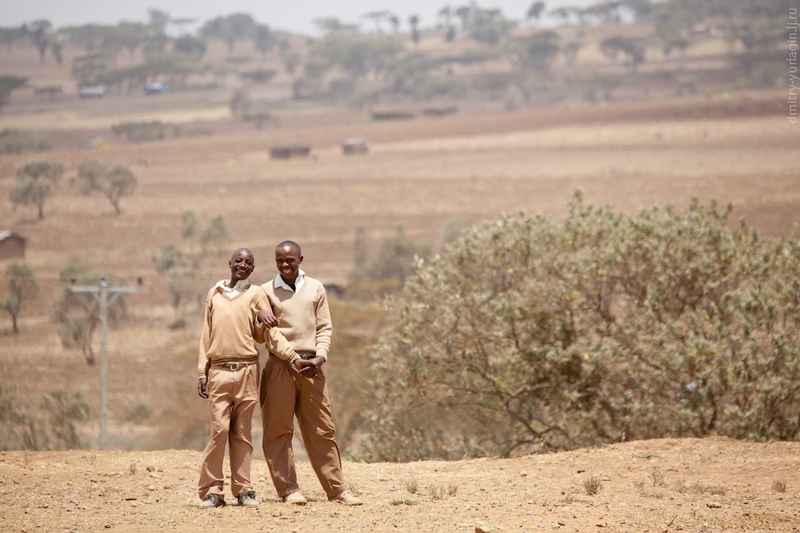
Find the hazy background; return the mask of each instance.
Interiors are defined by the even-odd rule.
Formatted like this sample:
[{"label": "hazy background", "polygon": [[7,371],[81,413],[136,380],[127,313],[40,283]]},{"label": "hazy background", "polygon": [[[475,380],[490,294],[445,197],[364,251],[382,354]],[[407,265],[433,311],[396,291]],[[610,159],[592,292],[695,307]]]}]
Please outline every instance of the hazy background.
[{"label": "hazy background", "polygon": [[[114,24],[122,20],[135,21],[147,21],[147,11],[152,8],[165,11],[174,18],[196,18],[198,25],[209,19],[222,15],[239,12],[249,13],[260,22],[268,24],[274,29],[316,35],[320,32],[313,22],[314,18],[335,17],[347,23],[362,23],[363,30],[370,31],[370,21],[360,19],[363,14],[374,11],[390,10],[402,20],[401,28],[408,29],[407,18],[415,14],[420,17],[422,28],[435,25],[437,11],[449,3],[445,0],[434,2],[423,0],[389,1],[345,0],[330,2],[315,0],[298,0],[291,2],[281,2],[253,0],[233,0],[226,2],[197,2],[189,0],[134,0],[122,2],[111,2],[104,0],[67,1],[53,0],[38,0],[26,2],[3,0],[0,4],[2,13],[3,25],[10,26],[45,18],[51,21],[55,27],[88,23]],[[500,8],[505,17],[515,20],[524,20],[526,11],[533,2],[526,0],[495,0],[477,3],[478,7],[489,9]],[[584,7],[594,3],[590,0],[551,0],[546,3],[546,12],[565,5]],[[458,2],[450,4],[453,8],[470,2]]]},{"label": "hazy background", "polygon": [[[683,213],[693,200],[733,207],[728,222],[736,229],[740,215],[762,235],[790,239],[800,216],[799,127],[791,105],[789,38],[785,30],[797,0],[546,1],[543,21],[524,22],[533,0],[480,3],[468,17],[469,0],[451,4],[451,26],[436,27],[444,1],[354,2],[0,2],[0,449],[99,447],[99,305],[89,293],[71,293],[72,284],[94,285],[103,277],[113,285],[136,285],[109,308],[108,449],[203,449],[208,439],[206,404],[196,396],[197,341],[208,287],[226,275],[231,249],[249,247],[258,261],[252,280],[261,284],[275,276],[274,246],[286,238],[302,244],[308,274],[328,284],[334,325],[329,378],[340,449],[349,457],[453,458],[516,453],[540,446],[526,428],[488,411],[417,410],[407,428],[432,427],[425,442],[405,440],[405,429],[385,433],[373,421],[396,420],[394,413],[370,413],[377,406],[407,411],[419,388],[397,389],[397,401],[376,398],[374,393],[411,382],[374,348],[405,337],[403,319],[385,310],[384,297],[405,298],[404,285],[416,258],[444,257],[463,232],[486,225],[487,233],[508,215],[523,212],[564,221],[568,202],[580,190],[586,205],[608,206],[626,216],[666,203]],[[686,358],[665,361],[675,371],[633,380],[646,401],[680,410],[705,408],[701,401],[683,404],[675,383],[689,384],[723,410],[731,393],[715,383],[735,383],[726,375],[697,388],[695,349],[682,339],[704,338],[708,322],[722,313],[696,311],[694,338],[666,325],[675,334],[673,346],[603,351],[611,363],[604,372],[594,371],[595,350],[548,348],[561,368],[533,365],[526,390],[546,390],[533,380],[561,379],[563,372],[593,381],[597,375],[626,378],[629,352]],[[501,321],[528,320],[543,310],[554,317],[572,317],[570,286],[562,280],[541,281],[523,260],[491,248],[511,241],[467,240],[469,248],[487,259],[463,261],[468,268],[508,261],[508,267],[451,278],[483,280],[505,272],[550,296],[515,297],[520,308],[493,309],[474,331],[501,340],[513,337]],[[727,294],[717,283],[756,271],[744,262],[733,277],[719,276],[716,264],[728,265],[729,252],[687,242],[674,250],[705,250],[702,261],[666,258],[656,267],[635,266],[652,283],[676,282],[651,294],[676,294],[691,284],[703,296]],[[786,425],[758,438],[784,438],[796,429],[796,405],[761,395],[760,383],[752,385],[762,405],[787,407],[778,415],[749,413],[747,422],[787,420]],[[728,427],[667,424],[662,410],[649,426],[648,435],[736,434]],[[419,353],[439,353],[436,343],[447,335],[416,328],[412,345]],[[707,368],[728,372],[722,343],[702,353]],[[800,398],[800,370],[772,370]],[[389,10],[401,23],[397,31],[376,32],[374,22]],[[575,262],[595,281],[606,270],[588,255]],[[794,245],[783,270],[795,285],[800,245]],[[647,314],[631,312],[618,331],[647,323]],[[797,315],[783,300],[774,305],[791,318],[794,347]],[[361,153],[347,153],[345,139],[363,138]],[[415,308],[447,315],[408,292]],[[523,341],[526,353],[544,353],[539,340]],[[553,411],[548,422],[582,431]],[[569,2],[573,7],[558,19],[546,15]],[[554,398],[541,403],[554,409],[571,403]],[[654,249],[672,241],[653,232]],[[548,442],[548,446],[578,446],[588,441]],[[712,274],[697,276],[695,265],[708,265]],[[409,14],[420,16],[419,28],[409,28]],[[631,339],[663,339],[655,334],[631,335]],[[624,432],[624,439],[646,434],[637,421],[638,433]],[[721,416],[712,420],[731,425],[739,419]],[[546,257],[570,257],[573,249]]]}]

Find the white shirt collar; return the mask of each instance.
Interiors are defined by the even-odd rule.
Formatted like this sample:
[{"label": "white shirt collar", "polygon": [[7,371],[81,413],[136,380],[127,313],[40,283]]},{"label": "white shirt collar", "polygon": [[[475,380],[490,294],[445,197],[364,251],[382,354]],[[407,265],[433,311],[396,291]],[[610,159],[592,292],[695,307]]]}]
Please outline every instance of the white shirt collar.
[{"label": "white shirt collar", "polygon": [[292,289],[283,279],[279,273],[274,280],[274,284],[276,288],[283,288],[286,290],[294,292],[298,292],[301,288],[304,282],[305,275],[303,270],[298,270],[298,275],[295,281],[295,289]]},{"label": "white shirt collar", "polygon": [[245,291],[250,285],[249,281],[245,279],[243,280],[238,280],[236,284],[232,287],[229,287],[228,284],[230,280],[222,279],[214,286],[220,289],[226,295],[230,297],[236,296],[241,293]]}]

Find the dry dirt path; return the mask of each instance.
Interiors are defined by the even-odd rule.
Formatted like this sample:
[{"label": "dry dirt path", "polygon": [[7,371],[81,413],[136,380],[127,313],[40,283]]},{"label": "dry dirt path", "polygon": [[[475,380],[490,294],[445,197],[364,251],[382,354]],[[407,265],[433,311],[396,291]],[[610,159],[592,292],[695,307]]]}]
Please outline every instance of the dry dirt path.
[{"label": "dry dirt path", "polygon": [[263,461],[253,462],[253,479],[262,503],[256,510],[232,506],[211,510],[198,510],[195,489],[199,452],[189,451],[120,452],[81,451],[59,452],[1,452],[0,457],[0,532],[148,532],[152,531],[301,532],[316,531],[429,532],[528,531],[558,530],[571,532],[764,531],[797,532],[800,527],[800,442],[751,443],[711,438],[638,441],[591,449],[516,458],[394,464],[345,463],[345,471],[353,488],[367,504],[361,507],[347,507],[326,501],[307,463],[299,464],[300,482],[311,502],[306,507],[290,507],[277,501]]}]

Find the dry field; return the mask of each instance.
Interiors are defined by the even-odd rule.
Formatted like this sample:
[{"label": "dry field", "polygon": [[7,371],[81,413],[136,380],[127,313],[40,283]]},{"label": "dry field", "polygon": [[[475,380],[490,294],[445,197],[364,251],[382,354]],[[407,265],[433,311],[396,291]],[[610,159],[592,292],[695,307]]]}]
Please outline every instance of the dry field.
[{"label": "dry field", "polygon": [[395,464],[344,463],[349,483],[367,504],[356,508],[327,502],[307,463],[299,463],[299,482],[311,501],[304,507],[290,507],[277,501],[264,461],[253,462],[254,485],[262,503],[256,510],[229,506],[213,510],[197,510],[196,481],[199,453],[192,451],[117,452],[1,452],[0,457],[0,530],[8,532],[78,532],[227,531],[248,532],[359,531],[408,533],[427,532],[533,532],[555,530],[571,532],[797,532],[800,525],[800,497],[797,474],[800,464],[800,443],[753,444],[724,439],[666,439],[615,444],[601,448],[517,458]]},{"label": "dry field", "polygon": [[[259,131],[229,118],[223,97],[170,94],[157,101],[139,97],[88,102],[22,103],[0,113],[0,127],[50,132],[55,148],[45,155],[63,161],[67,172],[58,194],[45,204],[45,219],[37,222],[33,208],[12,209],[7,194],[21,156],[0,156],[0,229],[10,229],[28,238],[26,258],[43,288],[40,298],[23,313],[18,337],[8,334],[8,322],[0,323],[0,381],[17,384],[23,398],[53,387],[88,387],[92,406],[98,401],[96,369],[86,366],[79,352],[62,349],[47,315],[48,299],[57,287],[59,270],[70,255],[82,257],[95,268],[114,271],[129,281],[143,277],[142,293],[131,297],[132,319],[109,336],[111,448],[143,451],[158,445],[159,437],[120,422],[120,414],[137,404],[203,411],[202,401],[191,402],[197,326],[171,332],[167,288],[154,270],[151,255],[164,245],[179,242],[181,216],[187,211],[225,217],[235,236],[230,248],[248,246],[259,262],[252,279],[261,283],[275,274],[270,259],[274,244],[289,237],[303,244],[306,272],[327,282],[343,282],[352,268],[355,231],[362,225],[375,237],[401,224],[412,238],[434,245],[448,220],[463,219],[479,222],[522,210],[562,218],[572,192],[582,188],[587,203],[610,204],[627,213],[657,203],[685,207],[692,197],[734,204],[734,218],[744,216],[765,235],[789,235],[800,218],[800,173],[797,163],[800,129],[787,124],[782,93],[745,93],[672,101],[503,112],[488,106],[466,106],[453,116],[371,124],[364,112],[288,105],[281,113],[281,126]],[[218,529],[296,531],[304,530],[471,531],[482,524],[492,530],[645,531],[798,531],[797,443],[752,444],[710,439],[627,443],[600,449],[514,459],[392,465],[346,464],[346,470],[356,490],[371,503],[363,508],[347,509],[322,501],[305,463],[303,484],[317,500],[302,509],[287,509],[274,500],[263,462],[256,462],[257,490],[267,502],[254,512],[229,508],[202,514],[192,508],[197,452],[122,452],[6,453],[0,457],[0,531],[130,531]],[[80,162],[89,159],[130,166],[140,181],[135,195],[123,199],[120,217],[101,197],[82,197],[68,186]],[[109,127],[125,120],[155,119],[212,128],[213,136],[134,145],[112,137]],[[311,159],[274,162],[267,148],[285,142],[311,145]],[[372,142],[370,155],[345,157],[338,145],[347,136],[364,136]],[[98,134],[113,140],[105,150],[79,148]],[[592,497],[585,493],[588,478],[599,480],[603,491]],[[787,492],[775,492],[773,482],[786,480]],[[407,491],[412,479],[419,483],[416,495]],[[227,274],[226,261],[220,261],[220,278]]]}]

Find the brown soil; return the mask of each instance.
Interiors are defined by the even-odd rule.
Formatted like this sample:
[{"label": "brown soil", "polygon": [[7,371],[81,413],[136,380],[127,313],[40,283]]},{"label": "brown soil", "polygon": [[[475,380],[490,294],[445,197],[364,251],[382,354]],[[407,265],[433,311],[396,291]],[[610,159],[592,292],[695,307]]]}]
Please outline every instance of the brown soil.
[{"label": "brown soil", "polygon": [[306,507],[290,506],[278,502],[263,460],[253,463],[253,481],[262,505],[255,509],[230,506],[212,510],[197,509],[196,485],[199,455],[196,451],[130,452],[73,451],[69,452],[1,452],[0,457],[0,530],[10,532],[115,532],[282,531],[464,532],[561,530],[570,532],[767,531],[797,532],[800,525],[800,489],[796,475],[800,466],[800,443],[744,443],[722,438],[638,441],[592,449],[516,458],[397,464],[344,463],[349,483],[366,505],[351,508],[327,501],[307,462],[298,464],[300,484],[310,501]]}]

